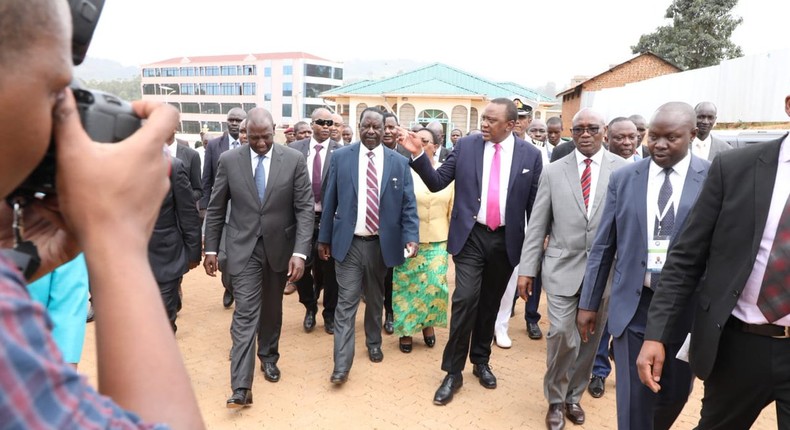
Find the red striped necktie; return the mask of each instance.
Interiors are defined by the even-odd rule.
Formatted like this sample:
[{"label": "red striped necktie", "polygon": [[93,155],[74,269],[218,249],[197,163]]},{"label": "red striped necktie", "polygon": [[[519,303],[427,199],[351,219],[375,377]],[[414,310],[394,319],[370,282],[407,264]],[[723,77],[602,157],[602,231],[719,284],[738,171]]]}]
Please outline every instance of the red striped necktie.
[{"label": "red striped necktie", "polygon": [[589,207],[589,202],[591,182],[591,167],[592,160],[589,158],[584,159],[585,167],[581,177],[581,185],[585,207],[586,211]]}]

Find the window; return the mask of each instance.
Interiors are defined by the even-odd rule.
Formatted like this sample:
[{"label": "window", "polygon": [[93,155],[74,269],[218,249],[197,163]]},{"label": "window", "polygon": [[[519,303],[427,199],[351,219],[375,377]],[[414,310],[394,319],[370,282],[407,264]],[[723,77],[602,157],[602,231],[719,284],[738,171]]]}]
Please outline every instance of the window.
[{"label": "window", "polygon": [[197,84],[193,84],[189,83],[191,84],[180,84],[180,94],[187,95],[195,95],[198,89],[199,88]]},{"label": "window", "polygon": [[199,134],[201,130],[200,122],[196,121],[182,121],[182,133],[189,134]]},{"label": "window", "polygon": [[201,76],[218,76],[220,72],[219,71],[219,67],[217,66],[209,66],[205,67],[201,67]]},{"label": "window", "polygon": [[257,73],[257,66],[253,65],[246,65],[248,66],[244,66],[244,74],[249,76],[256,75]]},{"label": "window", "polygon": [[200,113],[200,108],[198,103],[192,102],[185,102],[181,104],[181,112],[184,113]]},{"label": "window", "polygon": [[200,93],[203,95],[220,95],[220,91],[219,84],[217,83],[201,83],[200,86]]},{"label": "window", "polygon": [[241,92],[239,83],[221,83],[220,85],[221,95],[240,95]]},{"label": "window", "polygon": [[157,73],[158,69],[152,68],[144,68],[143,71],[143,77],[153,77],[157,76]]},{"label": "window", "polygon": [[236,108],[240,108],[243,106],[239,103],[223,103],[221,104],[222,112],[223,114],[227,114],[231,109]]},{"label": "window", "polygon": [[271,101],[272,99],[272,95],[271,93],[267,93],[265,94],[264,95],[264,101]]},{"label": "window", "polygon": [[245,112],[247,112],[252,109],[257,107],[257,104],[255,103],[244,103],[242,107]]},{"label": "window", "polygon": [[152,95],[157,94],[156,90],[158,85],[154,84],[143,84],[142,89],[142,93],[148,95]]},{"label": "window", "polygon": [[217,121],[209,121],[205,123],[205,124],[209,132],[222,132],[223,130],[222,123],[221,123]]},{"label": "window", "polygon": [[233,76],[240,75],[243,73],[242,68],[242,66],[234,65],[232,66],[221,66],[220,72],[222,76]]},{"label": "window", "polygon": [[221,113],[220,108],[220,104],[218,103],[201,103],[200,106],[201,113],[206,114],[219,114]]},{"label": "window", "polygon": [[242,95],[256,95],[256,83],[255,83],[246,82],[242,84]]},{"label": "window", "polygon": [[172,67],[168,68],[162,68],[162,76],[169,77],[175,77],[179,75],[179,73],[178,68]]},{"label": "window", "polygon": [[332,66],[324,66],[309,64],[305,64],[305,70],[304,74],[309,77],[313,77],[332,78]]},{"label": "window", "polygon": [[287,118],[285,117],[290,118],[292,115],[292,104],[283,104],[282,107],[282,117]]},{"label": "window", "polygon": [[338,86],[325,84],[305,83],[304,86],[304,96],[307,98],[315,98],[319,97],[319,94],[337,87]]},{"label": "window", "polygon": [[323,108],[326,106],[319,104],[304,104],[303,107],[304,117],[309,117],[312,115],[313,111],[319,108]]},{"label": "window", "polygon": [[271,67],[265,67],[264,70],[264,77],[271,77]]},{"label": "window", "polygon": [[290,82],[284,82],[283,85],[282,95],[285,97],[294,95],[293,94],[293,89],[292,91],[293,84]]},{"label": "window", "polygon": [[181,67],[180,70],[180,76],[195,76],[195,68],[193,67]]},{"label": "window", "polygon": [[292,75],[293,73],[293,69],[292,65],[284,65],[283,68],[283,75],[288,76]]},{"label": "window", "polygon": [[343,78],[343,69],[341,68],[334,68],[333,71],[333,78],[335,79],[342,80]]}]

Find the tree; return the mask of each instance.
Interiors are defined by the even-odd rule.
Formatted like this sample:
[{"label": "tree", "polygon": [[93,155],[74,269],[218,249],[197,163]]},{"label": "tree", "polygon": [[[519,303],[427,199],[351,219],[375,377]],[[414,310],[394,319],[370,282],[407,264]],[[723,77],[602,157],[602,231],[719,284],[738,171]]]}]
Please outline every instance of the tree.
[{"label": "tree", "polygon": [[665,18],[673,20],[671,24],[659,27],[652,33],[642,35],[636,45],[631,47],[634,54],[650,51],[684,69],[695,69],[719,64],[723,60],[743,56],[741,48],[733,43],[730,38],[734,30],[744,20],[740,17],[734,17],[729,14],[739,0],[673,0],[666,13]]},{"label": "tree", "polygon": [[109,81],[90,80],[85,83],[86,88],[93,88],[113,94],[125,100],[137,100],[141,98],[141,76],[137,76],[129,79],[117,79]]}]

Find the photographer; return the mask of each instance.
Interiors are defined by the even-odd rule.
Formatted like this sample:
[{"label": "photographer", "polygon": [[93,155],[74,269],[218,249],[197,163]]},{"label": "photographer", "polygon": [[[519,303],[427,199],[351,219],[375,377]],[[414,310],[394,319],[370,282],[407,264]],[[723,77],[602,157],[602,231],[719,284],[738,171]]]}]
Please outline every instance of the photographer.
[{"label": "photographer", "polygon": [[[24,207],[24,239],[34,242],[42,261],[32,280],[43,275],[84,250],[96,314],[99,395],[73,368],[64,363],[50,335],[51,325],[40,304],[34,304],[25,290],[23,277],[5,256],[0,257],[0,377],[0,428],[127,428],[144,425],[140,421],[169,424],[175,428],[203,428],[203,423],[192,388],[163,308],[159,292],[148,262],[147,245],[163,198],[168,188],[168,162],[163,153],[163,144],[176,126],[178,113],[167,105],[138,102],[133,105],[136,114],[148,122],[131,137],[113,146],[93,143],[82,127],[73,94],[67,87],[72,77],[71,50],[71,21],[67,2],[44,0],[5,0],[0,3],[0,128],[6,135],[0,147],[0,196],[8,196],[33,170],[46,153],[52,129],[57,146],[57,196]],[[13,247],[12,211],[6,203],[0,204],[0,247]],[[32,126],[20,127],[20,120]]]}]

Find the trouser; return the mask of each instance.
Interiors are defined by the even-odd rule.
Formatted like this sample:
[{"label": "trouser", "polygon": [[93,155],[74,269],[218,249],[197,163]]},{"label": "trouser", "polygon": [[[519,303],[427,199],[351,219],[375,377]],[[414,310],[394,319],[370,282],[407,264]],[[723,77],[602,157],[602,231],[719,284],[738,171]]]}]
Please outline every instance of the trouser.
[{"label": "trouser", "polygon": [[177,279],[165,282],[159,282],[158,284],[164,307],[172,329],[174,333],[177,331],[176,321],[179,304],[180,301],[178,291],[182,280],[182,276]]},{"label": "trouser", "polygon": [[310,258],[305,267],[305,273],[303,277],[295,283],[299,297],[299,301],[304,305],[306,309],[317,313],[317,301],[323,289],[323,310],[322,314],[324,321],[333,321],[337,300],[338,289],[336,276],[335,263],[333,257],[326,261],[319,258],[317,251],[317,240],[319,231],[318,227],[320,219],[320,212],[316,216],[316,220],[314,232],[312,240],[312,249]]}]

